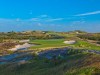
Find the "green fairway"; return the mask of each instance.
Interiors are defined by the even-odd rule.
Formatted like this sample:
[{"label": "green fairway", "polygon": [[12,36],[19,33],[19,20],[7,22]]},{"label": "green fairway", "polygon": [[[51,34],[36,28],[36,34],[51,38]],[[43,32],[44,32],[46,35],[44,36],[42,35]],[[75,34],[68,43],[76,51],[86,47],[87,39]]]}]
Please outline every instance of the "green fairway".
[{"label": "green fairway", "polygon": [[41,48],[47,48],[50,47],[48,48],[53,47],[61,47],[66,46],[68,45],[63,43],[64,41],[64,39],[51,39],[47,40],[34,40],[29,43],[41,44],[36,46],[31,47],[32,49]]},{"label": "green fairway", "polygon": [[46,48],[44,49],[49,48],[54,48],[58,47],[56,48],[61,47],[65,47],[69,46],[75,48],[88,49],[96,50],[100,50],[100,46],[97,46],[93,44],[90,44],[90,43],[86,41],[82,41],[78,40],[76,43],[71,45],[63,43],[65,40],[63,39],[50,39],[48,40],[33,40],[29,43],[32,43],[39,44],[39,45],[31,47],[31,49],[35,49]]}]

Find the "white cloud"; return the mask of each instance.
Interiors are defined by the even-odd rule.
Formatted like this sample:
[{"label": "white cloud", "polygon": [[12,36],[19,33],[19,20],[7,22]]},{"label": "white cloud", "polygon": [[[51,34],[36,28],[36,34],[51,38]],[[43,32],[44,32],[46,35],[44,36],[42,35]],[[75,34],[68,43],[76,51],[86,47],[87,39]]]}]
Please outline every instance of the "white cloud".
[{"label": "white cloud", "polygon": [[46,20],[47,22],[58,21],[65,19],[63,18],[51,18]]},{"label": "white cloud", "polygon": [[[12,19],[0,18],[0,22],[8,22],[6,23],[11,22],[15,23],[13,22],[21,24],[24,23],[38,23],[38,26],[43,26],[39,23],[45,23],[43,24],[48,23],[49,24],[50,23],[54,23],[55,25],[55,23],[63,20],[67,20],[67,18],[58,17],[58,18],[51,17],[49,16],[48,18],[48,15],[40,15],[40,18],[39,16],[28,19],[22,19],[20,18]],[[79,23],[78,21],[77,23]],[[44,17],[44,18],[43,19],[43,17]],[[75,21],[75,23],[76,23],[76,22]]]},{"label": "white cloud", "polygon": [[86,16],[91,15],[100,14],[100,11],[93,11],[95,12],[90,12],[81,14],[73,15],[76,16]]},{"label": "white cloud", "polygon": [[60,21],[64,19],[65,18],[54,18],[50,17],[47,15],[39,15],[41,16],[31,18],[30,20],[29,18],[29,21],[33,21],[42,22],[49,22]]},{"label": "white cloud", "polygon": [[34,17],[28,20],[31,21],[35,21],[39,22],[40,21],[45,21],[48,17],[48,15],[39,15],[41,16]]}]

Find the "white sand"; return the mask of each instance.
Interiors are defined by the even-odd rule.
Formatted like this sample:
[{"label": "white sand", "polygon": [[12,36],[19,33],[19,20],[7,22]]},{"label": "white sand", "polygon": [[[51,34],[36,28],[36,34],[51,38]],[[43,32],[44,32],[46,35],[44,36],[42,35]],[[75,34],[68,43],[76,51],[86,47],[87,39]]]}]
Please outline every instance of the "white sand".
[{"label": "white sand", "polygon": [[15,48],[7,49],[13,51],[17,51],[19,49],[28,48],[32,46],[31,44],[26,43],[22,45],[16,45]]},{"label": "white sand", "polygon": [[27,42],[26,43],[30,41],[31,40],[21,40],[18,42],[25,42],[23,43]]},{"label": "white sand", "polygon": [[68,41],[64,41],[65,44],[75,44],[77,42],[75,40],[72,40]]}]

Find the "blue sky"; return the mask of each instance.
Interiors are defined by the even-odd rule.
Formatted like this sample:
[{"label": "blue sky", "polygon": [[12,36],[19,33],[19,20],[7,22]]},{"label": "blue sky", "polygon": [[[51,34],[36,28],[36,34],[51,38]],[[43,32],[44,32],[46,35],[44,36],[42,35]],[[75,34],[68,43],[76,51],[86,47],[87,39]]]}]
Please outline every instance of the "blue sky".
[{"label": "blue sky", "polygon": [[100,32],[100,0],[0,0],[0,30],[1,32],[6,31],[17,31],[34,30],[42,30],[59,31],[65,31],[78,30],[82,30],[90,32]]}]

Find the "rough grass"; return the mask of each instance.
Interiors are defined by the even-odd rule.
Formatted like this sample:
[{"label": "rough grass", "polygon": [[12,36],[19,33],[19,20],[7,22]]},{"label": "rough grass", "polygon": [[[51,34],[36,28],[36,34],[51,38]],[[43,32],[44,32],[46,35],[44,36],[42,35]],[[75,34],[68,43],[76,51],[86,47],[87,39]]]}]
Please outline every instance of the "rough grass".
[{"label": "rough grass", "polygon": [[59,64],[55,65],[49,61],[48,60],[48,63],[46,59],[40,59],[36,58],[35,60],[31,60],[31,61],[27,63],[22,65],[12,64],[8,65],[4,65],[0,66],[0,75],[100,75],[100,55],[88,54],[75,54],[77,55],[72,55],[65,57],[66,58],[62,60]]},{"label": "rough grass", "polygon": [[86,41],[77,41],[77,43],[72,45],[69,45],[75,48],[80,48],[93,50],[100,50],[100,46],[97,46]]}]

